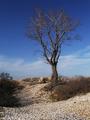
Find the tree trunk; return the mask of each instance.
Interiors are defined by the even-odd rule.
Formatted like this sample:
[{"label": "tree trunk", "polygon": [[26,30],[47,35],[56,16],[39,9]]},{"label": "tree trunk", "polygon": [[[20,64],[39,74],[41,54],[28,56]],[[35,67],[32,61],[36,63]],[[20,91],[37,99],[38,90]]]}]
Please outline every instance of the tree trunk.
[{"label": "tree trunk", "polygon": [[57,64],[53,64],[55,65],[51,65],[52,69],[52,74],[51,79],[52,83],[57,84],[58,82],[58,75],[57,68]]}]

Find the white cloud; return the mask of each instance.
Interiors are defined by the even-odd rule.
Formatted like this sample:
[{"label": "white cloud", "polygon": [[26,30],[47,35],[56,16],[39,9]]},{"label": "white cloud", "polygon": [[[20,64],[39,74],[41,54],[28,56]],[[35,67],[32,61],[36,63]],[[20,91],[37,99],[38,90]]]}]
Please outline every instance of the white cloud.
[{"label": "white cloud", "polygon": [[74,53],[73,55],[62,56],[62,61],[61,59],[62,64],[61,62],[62,67],[61,65],[62,70],[62,74],[63,73],[67,75],[81,75],[90,76],[90,46],[87,46],[87,47]]},{"label": "white cloud", "polygon": [[[0,56],[0,72],[4,72],[2,71],[13,73],[11,74],[18,78],[28,76],[46,76],[51,74],[51,70],[49,65],[45,63],[42,59],[40,59],[36,61],[31,63],[27,63],[24,59],[14,59],[3,56]],[[58,69],[59,73],[66,75],[88,75],[89,77],[90,71],[90,46],[87,46],[87,47],[83,49],[78,51],[71,55],[61,56],[60,60],[58,64]]]},{"label": "white cloud", "polygon": [[50,74],[47,73],[50,73],[50,67],[47,67],[49,66],[42,61],[44,60],[38,60],[32,63],[28,63],[23,60],[25,59],[14,59],[8,58],[3,56],[2,58],[0,55],[0,72],[4,72],[3,71],[12,73],[13,75],[18,77],[18,78],[26,76],[42,76],[43,72],[45,76]]}]

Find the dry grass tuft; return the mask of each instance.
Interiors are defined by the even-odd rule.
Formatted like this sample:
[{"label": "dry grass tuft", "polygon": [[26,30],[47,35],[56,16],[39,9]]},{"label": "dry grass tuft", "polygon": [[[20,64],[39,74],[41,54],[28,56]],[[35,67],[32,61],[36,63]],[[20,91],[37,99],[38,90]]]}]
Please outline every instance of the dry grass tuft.
[{"label": "dry grass tuft", "polygon": [[52,99],[52,101],[66,100],[77,95],[85,94],[89,92],[90,92],[90,78],[78,77],[80,78],[75,78],[77,79],[73,78],[72,80],[65,82],[63,82],[65,83],[61,85],[61,84],[58,85],[53,87],[52,91],[51,89],[51,94],[50,99]]}]

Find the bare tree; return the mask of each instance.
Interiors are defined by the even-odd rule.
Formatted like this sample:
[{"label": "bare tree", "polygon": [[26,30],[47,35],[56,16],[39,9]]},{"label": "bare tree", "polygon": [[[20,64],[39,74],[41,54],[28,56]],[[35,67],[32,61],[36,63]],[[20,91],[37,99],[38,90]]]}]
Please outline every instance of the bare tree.
[{"label": "bare tree", "polygon": [[52,71],[52,82],[56,83],[58,82],[58,78],[57,65],[59,58],[61,54],[61,49],[62,45],[64,42],[64,41],[68,40],[72,40],[73,31],[74,31],[76,27],[77,29],[77,22],[73,20],[70,16],[65,13],[64,10],[62,10],[55,12],[50,12],[46,13],[40,10],[37,10],[37,11],[34,15],[30,20],[31,20],[28,28],[28,34],[27,34],[29,38],[34,40],[38,41],[38,42],[42,48],[43,55],[47,62],[47,63],[51,65]]}]

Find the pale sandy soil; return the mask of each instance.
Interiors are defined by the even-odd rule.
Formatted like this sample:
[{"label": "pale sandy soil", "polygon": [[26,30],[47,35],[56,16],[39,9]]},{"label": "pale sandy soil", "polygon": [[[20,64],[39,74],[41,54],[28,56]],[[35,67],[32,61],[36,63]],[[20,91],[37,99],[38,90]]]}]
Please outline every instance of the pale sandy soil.
[{"label": "pale sandy soil", "polygon": [[[19,94],[18,95],[20,98],[21,96],[22,104],[26,104],[27,106],[16,108],[8,108],[4,107],[5,115],[4,120],[90,120],[90,93],[86,94],[87,95],[77,96],[76,97],[66,100],[67,101],[53,102],[49,101],[48,96],[50,96],[46,93],[44,93],[40,90],[46,85],[44,84],[38,84],[30,87],[31,86],[26,85],[25,89]],[[29,102],[33,103],[35,103],[30,105],[28,104]]]}]

